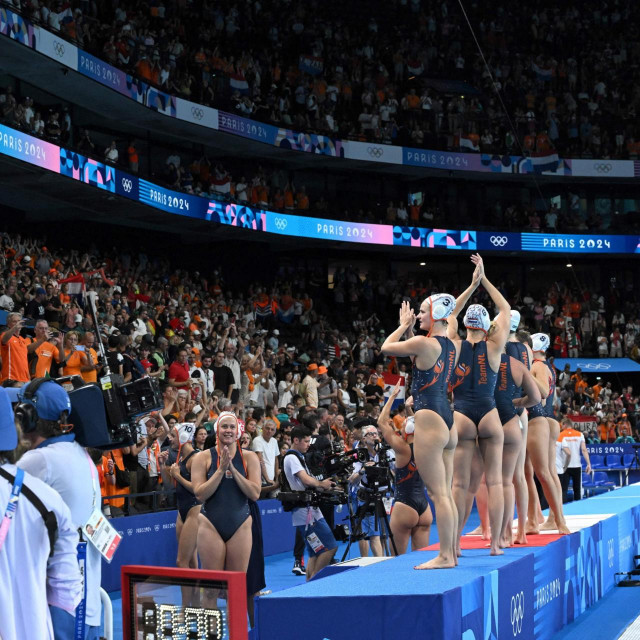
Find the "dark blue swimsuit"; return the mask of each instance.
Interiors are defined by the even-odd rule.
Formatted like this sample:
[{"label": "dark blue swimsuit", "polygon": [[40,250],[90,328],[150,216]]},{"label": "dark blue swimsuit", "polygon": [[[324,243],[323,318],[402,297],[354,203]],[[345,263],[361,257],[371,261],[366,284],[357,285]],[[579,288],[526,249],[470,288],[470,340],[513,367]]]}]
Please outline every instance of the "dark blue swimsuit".
[{"label": "dark blue swimsuit", "polygon": [[487,344],[485,340],[475,343],[463,340],[458,364],[455,369],[452,387],[454,391],[454,410],[466,416],[477,426],[485,415],[497,406],[494,394],[498,373],[492,370],[488,361]]},{"label": "dark blue swimsuit", "polygon": [[455,362],[456,350],[452,341],[444,336],[434,336],[441,346],[441,353],[433,367],[426,371],[418,368],[414,362],[412,374],[412,393],[415,411],[426,409],[432,410],[442,417],[449,430],[453,425],[453,416],[447,396],[448,384],[452,374]]},{"label": "dark blue swimsuit", "polygon": [[494,394],[501,423],[504,425],[510,420],[518,414],[513,404],[513,399],[521,397],[522,393],[521,387],[517,386],[512,378],[510,356],[502,353],[501,362]]},{"label": "dark blue swimsuit", "polygon": [[409,463],[405,466],[400,468],[396,466],[395,475],[396,482],[394,496],[396,502],[400,502],[414,509],[420,517],[429,507],[427,499],[425,495],[425,487],[417,469],[415,461],[413,444],[411,444],[411,457]]},{"label": "dark blue swimsuit", "polygon": [[[179,482],[176,481],[176,497],[178,510],[183,523],[185,522],[189,511],[191,508],[199,504],[199,503],[194,494],[185,487]],[[180,460],[179,464],[180,474],[186,481],[191,481],[191,474],[187,467],[187,463],[190,458],[198,452],[193,450],[188,456]]]},{"label": "dark blue swimsuit", "polygon": [[[231,475],[231,471],[227,471],[214,494],[205,501],[202,507],[202,512],[212,524],[222,539],[226,543],[250,515],[250,511],[247,498]],[[218,453],[216,447],[210,448],[211,456],[211,464],[207,473],[207,480],[213,475],[218,467]],[[242,457],[239,446],[232,461],[233,466],[246,478]]]},{"label": "dark blue swimsuit", "polygon": [[556,377],[555,368],[546,360],[545,363],[549,369],[550,372],[549,377],[549,394],[544,403],[545,411],[547,417],[555,419],[553,404],[556,386]]},{"label": "dark blue swimsuit", "polygon": [[[506,355],[513,357],[523,363],[529,371],[531,368],[531,363],[529,360],[529,354],[526,345],[519,342],[506,342]],[[524,408],[517,408],[516,413],[521,416],[524,412]]]},{"label": "dark blue swimsuit", "polygon": [[[553,383],[551,377],[549,381],[549,396],[544,400],[532,407],[528,409],[529,419],[549,416],[547,406],[550,405],[551,409],[550,417],[553,417],[553,394],[555,390],[555,371],[553,374]],[[543,363],[549,366],[545,360]]]}]

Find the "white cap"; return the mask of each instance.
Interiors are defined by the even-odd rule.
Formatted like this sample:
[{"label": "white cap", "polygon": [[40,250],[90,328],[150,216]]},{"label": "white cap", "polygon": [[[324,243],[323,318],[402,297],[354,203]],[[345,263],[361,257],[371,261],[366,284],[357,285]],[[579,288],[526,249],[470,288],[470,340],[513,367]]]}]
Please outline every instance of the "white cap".
[{"label": "white cap", "polygon": [[481,330],[487,333],[490,327],[490,318],[487,309],[483,306],[479,304],[474,304],[469,306],[464,317],[463,321],[465,328]]},{"label": "white cap", "polygon": [[550,339],[548,335],[543,333],[536,333],[531,336],[532,342],[532,351],[537,352],[546,352],[550,344]]},{"label": "white cap", "polygon": [[520,323],[521,317],[520,313],[517,310],[511,309],[510,314],[510,332],[515,332],[518,328]]},{"label": "white cap", "polygon": [[449,294],[443,293],[435,294],[428,298],[431,310],[431,318],[435,321],[442,320],[448,317],[453,311],[455,307],[455,298]]}]

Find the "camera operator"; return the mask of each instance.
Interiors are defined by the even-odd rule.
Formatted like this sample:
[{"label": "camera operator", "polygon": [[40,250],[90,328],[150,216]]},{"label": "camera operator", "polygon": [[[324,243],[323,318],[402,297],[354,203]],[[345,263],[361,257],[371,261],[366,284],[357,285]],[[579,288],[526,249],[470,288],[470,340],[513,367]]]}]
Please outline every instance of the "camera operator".
[{"label": "camera operator", "polygon": [[[369,424],[362,427],[362,438],[358,447],[366,447],[370,459],[366,463],[358,462],[354,463],[353,473],[349,478],[349,487],[357,494],[358,490],[386,492],[389,488],[388,486],[370,487],[365,468],[374,466],[380,462],[379,449],[381,441],[378,429],[374,426]],[[362,531],[365,535],[365,539],[359,541],[360,555],[366,558],[369,554],[369,546],[374,557],[383,556],[382,546],[380,540],[380,533],[374,514],[369,514],[362,519]],[[361,507],[365,502],[357,497],[357,508]],[[388,458],[391,452],[387,451]]]},{"label": "camera operator", "polygon": [[[321,425],[317,416],[312,413],[304,416],[303,421],[303,425],[311,431],[311,438],[309,448],[305,458],[311,474],[318,480],[324,480],[324,463],[325,457],[331,453],[332,447],[329,435],[330,433],[328,425]],[[334,505],[322,505],[320,509],[329,527],[333,532],[334,526]]]},{"label": "camera operator", "polygon": [[13,464],[18,443],[18,435],[8,394],[4,389],[0,389],[0,509],[5,509],[4,516],[8,518],[9,526],[0,537],[0,635],[4,640],[19,640],[25,638],[54,639],[48,603],[73,615],[82,597],[82,581],[76,556],[78,533],[72,522],[70,510],[57,492],[40,480],[20,470]]},{"label": "camera operator", "polygon": [[[307,581],[323,568],[329,565],[335,554],[338,545],[320,509],[309,506],[294,508],[292,512],[292,524],[300,534],[304,537],[309,555],[309,559],[306,570],[306,577]],[[312,476],[305,459],[311,440],[311,433],[305,427],[299,426],[291,431],[292,441],[291,448],[284,458],[284,472],[289,485],[293,491],[305,491],[309,489],[329,490],[335,486],[330,480],[318,480]]]},{"label": "camera operator", "polygon": [[[32,448],[18,461],[18,467],[35,476],[57,491],[70,510],[73,526],[77,529],[85,525],[94,511],[100,511],[101,495],[97,470],[84,448],[75,442],[75,437],[67,421],[71,406],[68,394],[61,386],[51,380],[39,378],[20,390],[18,397],[20,402],[15,411],[16,420]],[[86,596],[84,620],[57,606],[51,606],[51,616],[57,639],[78,638],[77,629],[84,628],[84,634],[79,636],[85,640],[94,640],[98,638],[101,619],[100,585],[101,581],[101,555],[90,542],[86,548],[85,592]]]}]

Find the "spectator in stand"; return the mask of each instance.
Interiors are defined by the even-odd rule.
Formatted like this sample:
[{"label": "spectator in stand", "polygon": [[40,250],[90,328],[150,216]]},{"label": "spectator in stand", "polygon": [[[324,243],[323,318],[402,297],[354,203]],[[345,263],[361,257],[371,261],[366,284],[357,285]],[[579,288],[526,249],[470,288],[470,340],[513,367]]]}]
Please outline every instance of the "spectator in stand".
[{"label": "spectator in stand", "polygon": [[109,146],[105,149],[104,156],[104,160],[109,163],[114,164],[118,163],[119,156],[118,151],[115,140],[112,141]]},{"label": "spectator in stand", "polygon": [[29,382],[31,378],[29,371],[28,360],[28,341],[20,335],[24,322],[20,313],[10,313],[7,317],[7,326],[0,338],[0,353],[2,360],[2,368],[0,374],[0,383],[8,379],[23,383]]}]

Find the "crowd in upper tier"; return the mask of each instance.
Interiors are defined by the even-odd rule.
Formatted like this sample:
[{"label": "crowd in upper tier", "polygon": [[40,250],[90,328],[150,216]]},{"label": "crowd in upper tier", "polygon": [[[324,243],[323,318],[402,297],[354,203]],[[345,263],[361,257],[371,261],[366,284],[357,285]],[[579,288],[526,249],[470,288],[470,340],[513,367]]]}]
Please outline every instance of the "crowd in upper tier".
[{"label": "crowd in upper tier", "polygon": [[11,0],[24,14],[71,39],[91,53],[176,95],[285,127],[347,138],[436,149],[476,150],[489,153],[559,153],[566,157],[637,158],[640,144],[636,114],[640,89],[635,54],[638,27],[632,19],[633,1],[629,0],[606,3],[569,1],[561,6],[547,1],[517,7],[502,0],[492,5],[492,17],[486,17],[481,3],[465,5],[466,17],[458,5],[435,0],[395,0],[388,3],[261,0],[253,3],[162,0],[110,3],[80,1]]}]

